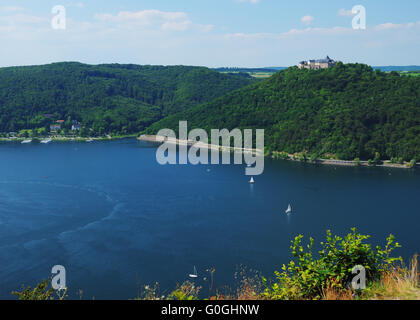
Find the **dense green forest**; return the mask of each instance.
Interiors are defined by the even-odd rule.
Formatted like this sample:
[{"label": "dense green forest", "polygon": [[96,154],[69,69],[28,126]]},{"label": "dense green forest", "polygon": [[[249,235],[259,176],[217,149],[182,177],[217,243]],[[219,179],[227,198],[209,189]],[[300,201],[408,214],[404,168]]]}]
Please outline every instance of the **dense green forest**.
[{"label": "dense green forest", "polygon": [[188,120],[189,129],[200,127],[208,130],[212,128],[265,128],[265,147],[269,150],[285,151],[289,153],[306,152],[311,156],[322,157],[330,155],[342,159],[372,159],[379,154],[382,159],[388,159],[401,157],[407,160],[420,159],[420,78],[401,76],[395,72],[385,73],[362,64],[346,64],[338,63],[335,67],[323,70],[299,70],[296,66],[279,72],[270,78],[240,89],[207,103],[202,104],[166,118],[154,124],[145,133],[155,133],[161,128],[177,128],[179,120]]},{"label": "dense green forest", "polygon": [[130,134],[137,133],[156,121],[168,115],[214,99],[234,90],[247,85],[255,81],[245,74],[232,75],[219,73],[204,67],[170,66],[146,66],[113,64],[96,66],[77,63],[58,63],[40,66],[0,68],[0,132],[14,132],[24,129],[37,129],[44,128],[49,132],[50,124],[57,120],[65,120],[63,128],[69,129],[73,120],[82,123],[82,133],[91,135],[114,134]]},{"label": "dense green forest", "polygon": [[372,159],[379,156],[383,159],[399,158],[420,160],[420,77],[401,76],[396,72],[385,73],[362,64],[338,64],[333,68],[322,70],[303,70],[293,67],[278,72],[268,79],[258,81],[243,73],[225,74],[203,67],[170,66],[145,66],[112,64],[95,66],[78,63],[58,63],[41,66],[0,68],[0,133],[14,132],[26,129],[42,129],[47,132],[56,120],[64,120],[63,129],[68,131],[74,121],[81,122],[81,135],[155,133],[162,128],[177,129],[179,120],[188,120],[190,129],[200,127],[208,130],[214,128],[264,128],[267,151],[304,152],[313,157],[333,156],[342,159]]}]

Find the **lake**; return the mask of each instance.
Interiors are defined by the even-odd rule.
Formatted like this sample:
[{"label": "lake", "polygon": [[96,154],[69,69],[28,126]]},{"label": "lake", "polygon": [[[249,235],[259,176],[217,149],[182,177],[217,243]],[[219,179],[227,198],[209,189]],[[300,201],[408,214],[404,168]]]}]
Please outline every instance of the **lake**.
[{"label": "lake", "polygon": [[[79,290],[83,290],[83,299],[128,299],[137,297],[139,287],[159,281],[160,293],[165,295],[179,283],[185,281],[196,265],[199,276],[197,283],[203,287],[203,294],[208,296],[208,284],[204,279],[208,268],[215,267],[215,287],[234,286],[237,282],[235,275],[243,266],[269,277],[291,259],[289,247],[293,237],[300,234],[314,237],[317,243],[324,240],[327,228],[340,235],[346,235],[355,226],[363,233],[372,235],[371,243],[384,244],[386,237],[392,232],[403,246],[395,253],[407,260],[420,249],[420,174],[418,170],[324,166],[266,159],[264,174],[255,178],[255,185],[250,185],[241,165],[183,165],[161,166],[155,161],[156,146],[132,138],[117,141],[84,143],[52,143],[48,145],[0,143],[0,299],[14,299],[10,292],[20,288],[22,284],[32,285],[50,276],[53,265],[65,265],[70,298],[79,298]],[[294,212],[288,217],[284,212],[290,202]]]}]

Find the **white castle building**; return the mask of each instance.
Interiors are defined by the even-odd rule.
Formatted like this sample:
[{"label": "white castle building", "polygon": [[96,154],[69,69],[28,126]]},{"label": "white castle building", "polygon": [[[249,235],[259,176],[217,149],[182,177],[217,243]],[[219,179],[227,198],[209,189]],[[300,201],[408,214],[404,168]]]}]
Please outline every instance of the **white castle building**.
[{"label": "white castle building", "polygon": [[334,66],[336,63],[336,61],[335,61],[328,56],[324,59],[312,60],[305,61],[301,61],[298,65],[298,68],[301,69],[305,68],[308,69],[316,70],[321,69],[325,69]]}]

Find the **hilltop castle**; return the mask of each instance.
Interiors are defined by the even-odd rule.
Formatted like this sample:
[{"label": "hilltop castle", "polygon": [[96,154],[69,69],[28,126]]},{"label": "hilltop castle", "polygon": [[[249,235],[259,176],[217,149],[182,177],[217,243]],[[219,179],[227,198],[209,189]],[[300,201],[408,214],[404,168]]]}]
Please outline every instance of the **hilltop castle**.
[{"label": "hilltop castle", "polygon": [[324,69],[334,66],[336,63],[335,61],[328,56],[324,59],[315,60],[301,61],[298,65],[299,70],[304,68],[313,70]]}]

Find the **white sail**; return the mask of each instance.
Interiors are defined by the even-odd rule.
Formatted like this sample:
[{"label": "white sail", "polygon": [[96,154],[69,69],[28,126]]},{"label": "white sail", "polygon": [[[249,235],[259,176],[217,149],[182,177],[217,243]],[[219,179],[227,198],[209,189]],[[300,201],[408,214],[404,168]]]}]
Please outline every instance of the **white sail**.
[{"label": "white sail", "polygon": [[194,267],[194,273],[189,275],[190,278],[197,278],[198,276],[197,270],[195,266]]},{"label": "white sail", "polygon": [[256,183],[255,182],[253,177],[251,177],[251,179],[249,183],[252,184]]},{"label": "white sail", "polygon": [[292,212],[291,206],[290,203],[286,211],[287,214]]}]

